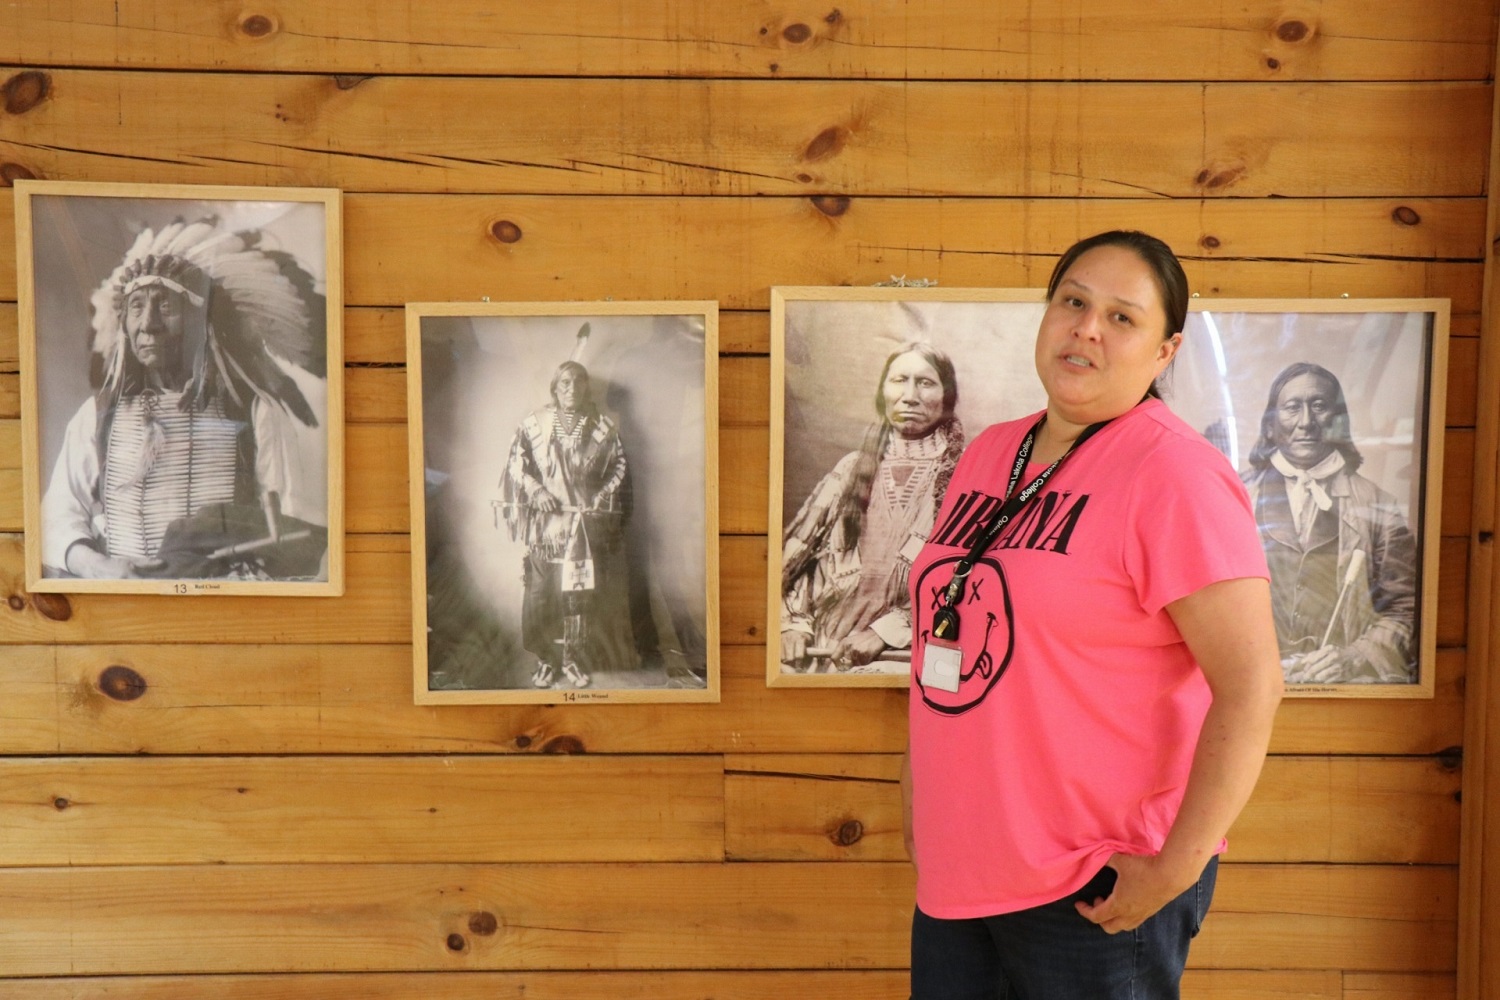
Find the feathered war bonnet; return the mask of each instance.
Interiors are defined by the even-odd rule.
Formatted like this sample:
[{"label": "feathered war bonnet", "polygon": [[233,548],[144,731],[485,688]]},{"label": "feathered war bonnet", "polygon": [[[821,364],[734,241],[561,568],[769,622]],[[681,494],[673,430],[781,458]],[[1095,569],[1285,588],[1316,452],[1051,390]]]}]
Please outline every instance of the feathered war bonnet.
[{"label": "feathered war bonnet", "polygon": [[247,412],[255,395],[288,411],[310,427],[318,421],[301,390],[281,366],[286,362],[325,378],[326,315],[323,296],[316,292],[311,275],[288,253],[260,248],[260,231],[222,232],[215,216],[188,223],[178,219],[156,231],[144,228],[116,268],[91,296],[94,352],[103,376],[98,396],[107,403],[139,390],[139,373],[124,330],[124,308],[131,291],[157,285],[176,292],[206,314],[207,330],[180,404],[183,409],[204,409],[211,398],[220,397],[231,412]]}]

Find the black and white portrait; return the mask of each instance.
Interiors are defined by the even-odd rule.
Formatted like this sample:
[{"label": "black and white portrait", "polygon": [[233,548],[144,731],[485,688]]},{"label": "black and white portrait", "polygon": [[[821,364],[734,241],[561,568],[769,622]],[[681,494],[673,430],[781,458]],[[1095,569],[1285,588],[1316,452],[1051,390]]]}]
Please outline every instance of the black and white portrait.
[{"label": "black and white portrait", "polygon": [[126,193],[91,185],[27,184],[21,191],[24,225],[23,337],[30,349],[28,467],[28,551],[39,589],[189,592],[338,593],[342,577],[329,552],[342,553],[337,495],[330,488],[330,452],[341,449],[342,414],[330,402],[330,376],[341,373],[337,301],[329,302],[329,269],[337,276],[337,192],[295,192],[282,199],[276,189],[240,190],[132,187]]},{"label": "black and white portrait", "polygon": [[1033,362],[1035,332],[1044,308],[1042,291],[783,288],[773,290],[772,541],[781,558],[771,560],[768,613],[774,635],[769,637],[768,682],[773,685],[898,686],[907,683],[911,627],[908,570],[929,532],[955,463],[967,440],[992,423],[1041,409],[1045,401]]},{"label": "black and white portrait", "polygon": [[691,313],[653,311],[671,304],[593,303],[589,312],[513,313],[523,306],[409,306],[409,362],[421,388],[411,399],[413,504],[417,593],[418,701],[556,701],[709,700],[717,696],[713,556],[717,531],[708,485],[716,434],[714,319],[711,303]]},{"label": "black and white portrait", "polygon": [[1408,311],[1378,303],[1351,303],[1341,312],[1244,311],[1242,303],[1199,305],[1190,315],[1183,345],[1168,381],[1167,403],[1223,450],[1241,474],[1249,495],[1270,569],[1274,613],[1285,679],[1302,691],[1373,692],[1395,688],[1419,693],[1434,644],[1429,596],[1433,587],[1443,384],[1440,369],[1446,331],[1446,302]]}]

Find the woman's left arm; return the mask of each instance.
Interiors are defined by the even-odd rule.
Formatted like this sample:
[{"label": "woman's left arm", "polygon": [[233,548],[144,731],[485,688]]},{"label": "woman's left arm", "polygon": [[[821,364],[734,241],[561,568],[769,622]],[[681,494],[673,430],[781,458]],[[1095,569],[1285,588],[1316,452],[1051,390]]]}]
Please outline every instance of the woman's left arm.
[{"label": "woman's left arm", "polygon": [[1203,723],[1180,810],[1160,852],[1153,856],[1116,854],[1109,862],[1119,876],[1111,895],[1092,904],[1077,903],[1079,912],[1111,933],[1133,929],[1195,883],[1251,794],[1263,764],[1283,683],[1267,581],[1258,577],[1220,581],[1167,605],[1167,610],[1204,674],[1213,698]]}]

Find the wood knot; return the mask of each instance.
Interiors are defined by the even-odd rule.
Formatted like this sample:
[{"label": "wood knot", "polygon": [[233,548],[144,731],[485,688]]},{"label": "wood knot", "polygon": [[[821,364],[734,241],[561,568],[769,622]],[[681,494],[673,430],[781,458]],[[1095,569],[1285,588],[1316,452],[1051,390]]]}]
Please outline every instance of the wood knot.
[{"label": "wood knot", "polygon": [[1239,181],[1246,172],[1246,168],[1241,164],[1213,169],[1205,168],[1196,175],[1195,182],[1198,186],[1211,190],[1231,186]]},{"label": "wood knot", "polygon": [[7,600],[8,606],[15,611],[22,611],[26,606],[25,598],[17,594],[11,594]]},{"label": "wood knot", "polygon": [[28,70],[17,73],[7,80],[2,89],[5,110],[9,113],[18,115],[29,111],[48,97],[50,93],[50,75],[40,70]]},{"label": "wood knot", "polygon": [[35,174],[22,164],[11,162],[0,163],[0,186],[8,187],[13,185],[15,181],[35,179]]},{"label": "wood knot", "polygon": [[1392,211],[1391,216],[1394,221],[1398,224],[1408,226],[1415,226],[1421,223],[1421,217],[1415,210],[1407,206],[1399,206]]},{"label": "wood knot", "polygon": [[811,197],[811,202],[820,212],[830,217],[839,217],[846,213],[850,206],[850,198],[846,196],[833,196],[824,195]]},{"label": "wood knot", "polygon": [[67,798],[59,796],[54,799],[52,804],[55,809],[60,812],[69,808],[71,804]]},{"label": "wood knot", "polygon": [[1311,30],[1306,23],[1298,20],[1288,20],[1277,25],[1275,29],[1276,37],[1286,43],[1297,43],[1303,41],[1309,37]]},{"label": "wood knot", "polygon": [[446,945],[449,950],[453,952],[461,952],[465,950],[467,946],[467,941],[462,934],[454,933],[447,936],[446,941]]},{"label": "wood knot", "polygon": [[805,42],[812,36],[812,30],[808,25],[798,22],[786,26],[782,32],[782,37],[792,44],[799,44]]},{"label": "wood knot", "polygon": [[43,593],[31,595],[32,604],[43,617],[53,621],[68,621],[72,615],[72,609],[71,604],[67,596],[62,594]]},{"label": "wood knot", "polygon": [[542,754],[577,755],[586,753],[586,748],[581,739],[572,735],[559,735],[546,741],[541,748]]},{"label": "wood knot", "polygon": [[813,177],[809,174],[805,173],[799,173],[795,175],[795,180],[804,184],[813,182]]},{"label": "wood knot", "polygon": [[493,223],[490,227],[490,232],[493,237],[502,243],[513,244],[519,241],[523,234],[519,226],[508,220],[500,220]]},{"label": "wood knot", "polygon": [[147,683],[142,675],[127,666],[119,665],[111,665],[102,671],[98,679],[99,690],[107,696],[117,701],[128,702],[140,698],[147,691]]},{"label": "wood knot", "polygon": [[336,74],[333,78],[338,89],[345,91],[351,90],[367,80],[371,79],[373,75],[367,74]]},{"label": "wood knot", "polygon": [[863,827],[861,822],[855,819],[850,819],[840,824],[832,833],[831,840],[836,844],[843,847],[849,847],[859,842],[863,836]]},{"label": "wood knot", "polygon": [[803,153],[802,159],[807,162],[819,162],[835,156],[842,151],[849,137],[848,129],[841,126],[831,126],[821,131],[808,144]]},{"label": "wood knot", "polygon": [[473,933],[483,936],[490,936],[496,933],[498,929],[498,921],[494,914],[484,911],[478,911],[469,916],[468,927]]},{"label": "wood knot", "polygon": [[1441,750],[1435,755],[1439,767],[1446,771],[1457,771],[1461,769],[1463,760],[1463,748],[1459,746],[1451,746]]},{"label": "wood knot", "polygon": [[1221,245],[1221,241],[1216,236],[1210,235],[1205,235],[1199,242],[1203,248],[1211,250],[1218,249]]},{"label": "wood knot", "polygon": [[241,18],[238,25],[240,31],[247,36],[253,38],[263,38],[277,31],[277,25],[273,18],[262,14],[250,14]]},{"label": "wood knot", "polygon": [[1281,64],[1279,60],[1273,57],[1268,57],[1266,61],[1266,65],[1268,69],[1275,71],[1280,69]]},{"label": "wood knot", "polygon": [[524,750],[530,747],[533,741],[532,737],[526,734],[522,734],[515,737],[514,744],[518,749]]},{"label": "wood knot", "polygon": [[832,25],[839,23],[842,19],[842,13],[838,8],[834,8],[824,19],[825,23]]}]

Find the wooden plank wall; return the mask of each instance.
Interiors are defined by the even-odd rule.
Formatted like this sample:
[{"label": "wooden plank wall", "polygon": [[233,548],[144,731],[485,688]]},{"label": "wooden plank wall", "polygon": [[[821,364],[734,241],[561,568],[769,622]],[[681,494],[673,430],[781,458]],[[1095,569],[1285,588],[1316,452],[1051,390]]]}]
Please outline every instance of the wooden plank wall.
[{"label": "wooden plank wall", "polygon": [[[22,584],[13,208],[0,202],[0,644],[0,997],[479,998],[903,997],[912,876],[901,855],[895,757],[904,743],[904,693],[764,688],[769,286],[931,278],[945,285],[1037,285],[1072,239],[1108,226],[1145,227],[1177,246],[1203,296],[1444,296],[1453,299],[1436,696],[1432,701],[1287,702],[1264,781],[1233,836],[1214,913],[1194,950],[1186,995],[1197,1000],[1411,1000],[1456,996],[1460,807],[1466,632],[1497,0],[1254,0],[1219,6],[1194,0],[844,1],[586,0],[417,3],[410,0],[22,0],[0,6],[0,177],[333,186],[346,190],[349,592],[341,600],[28,595]],[[404,301],[709,297],[722,302],[722,705],[419,707],[411,705],[402,307]]]}]

